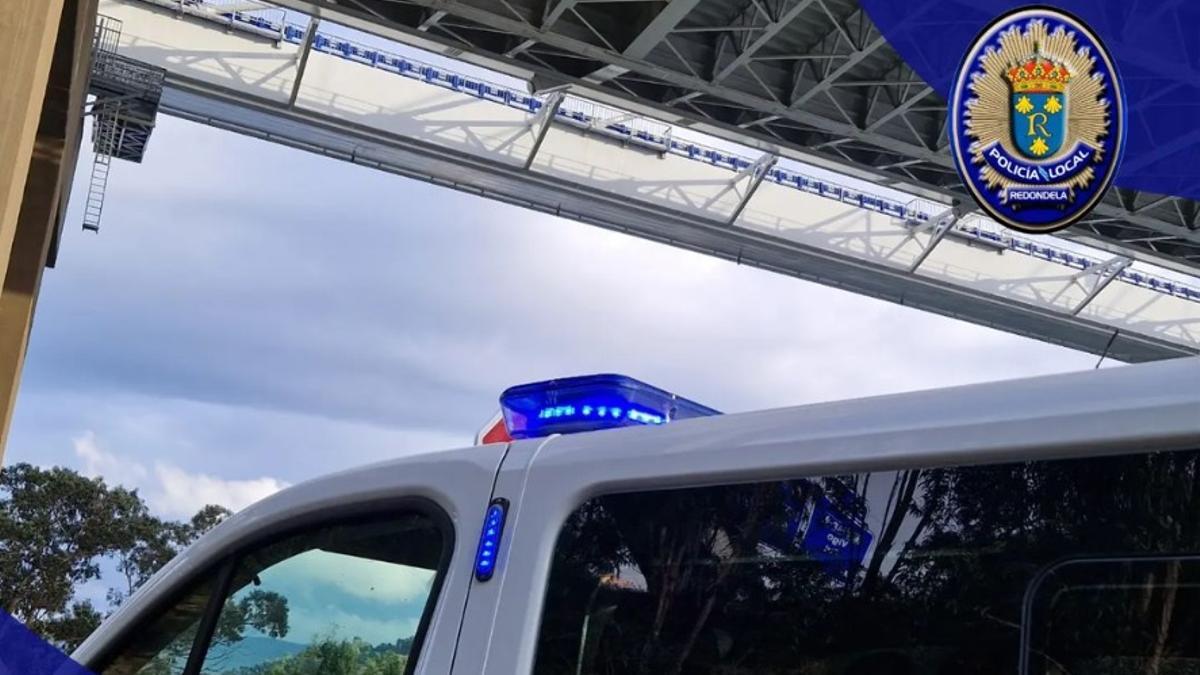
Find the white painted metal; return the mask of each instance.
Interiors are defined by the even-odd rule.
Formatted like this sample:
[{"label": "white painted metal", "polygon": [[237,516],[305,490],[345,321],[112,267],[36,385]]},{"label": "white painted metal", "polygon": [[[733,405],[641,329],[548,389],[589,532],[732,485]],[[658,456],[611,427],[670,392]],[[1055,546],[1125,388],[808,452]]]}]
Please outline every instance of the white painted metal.
[{"label": "white painted metal", "polygon": [[727,222],[734,225],[737,221],[765,178],[778,161],[778,157],[770,154],[764,154],[752,164],[738,171],[734,183],[744,177],[748,178],[748,182]]},{"label": "white painted metal", "polygon": [[565,94],[560,91],[552,93],[548,99],[543,103],[542,107],[528,125],[534,136],[534,142],[524,163],[523,168],[527,170],[531,167],[535,160],[539,149],[544,141],[565,98]]},{"label": "white painted metal", "polygon": [[299,94],[300,87],[303,80],[308,58],[312,52],[313,43],[320,25],[320,19],[314,16],[309,21],[301,42],[300,52],[294,57],[297,61],[297,69],[289,97],[289,104],[294,106]]},{"label": "white painted metal", "polygon": [[928,221],[915,226],[912,230],[910,236],[914,236],[920,231],[928,229],[930,233],[929,239],[923,246],[908,268],[910,272],[915,272],[934,249],[951,230],[960,217],[953,207],[944,211]]},{"label": "white painted metal", "polygon": [[75,661],[87,667],[120,633],[136,628],[150,618],[148,611],[160,600],[180,592],[186,582],[214,567],[220,560],[237,549],[278,533],[299,519],[308,519],[342,511],[354,505],[368,506],[406,497],[430,500],[446,513],[455,530],[451,563],[438,598],[415,673],[433,675],[449,673],[469,584],[482,515],[487,507],[496,471],[507,447],[502,443],[459,450],[426,453],[336,474],[288,488],[253,505],[226,520],[158,572],[71,655]]},{"label": "white painted metal", "polygon": [[[361,51],[349,56],[328,45],[300,59],[302,44],[263,38],[254,33],[224,31],[189,15],[181,19],[143,0],[101,0],[101,12],[123,18],[122,53],[169,69],[171,86],[216,97],[228,94],[265,105],[286,104],[295,90],[295,110],[321,123],[409,144],[422,144],[519,170],[533,157],[525,181],[541,175],[568,189],[597,193],[608,199],[662,209],[707,228],[721,225],[729,241],[711,250],[732,250],[731,258],[857,290],[857,276],[877,275],[876,286],[888,287],[882,278],[916,269],[914,279],[963,292],[963,301],[926,304],[918,294],[896,285],[893,293],[870,294],[1084,349],[1102,350],[1110,335],[1128,336],[1162,343],[1156,356],[1200,351],[1200,285],[1160,281],[1134,268],[1127,269],[1092,296],[1078,283],[1064,290],[1064,281],[1106,257],[1052,248],[1049,238],[1020,238],[977,216],[958,220],[934,249],[912,236],[914,212],[866,206],[862,192],[802,179],[803,167],[782,160],[748,191],[730,176],[753,161],[731,164],[728,152],[713,161],[673,149],[669,125],[645,120],[629,121],[627,112],[611,111],[628,135],[595,127],[596,116],[575,119],[580,106],[603,107],[568,95],[544,136],[528,133],[537,108],[498,103],[496,96],[439,81],[435,87],[425,74],[404,76],[373,63]],[[843,271],[830,275],[783,267],[743,253],[745,237],[767,238],[781,245],[843,261]],[[599,211],[583,211],[574,218],[647,234]],[[538,187],[517,188],[511,199],[556,212],[554,199],[539,204],[531,196]],[[699,250],[696,233],[679,231],[662,239]],[[315,129],[310,140],[288,141],[322,152]],[[981,304],[980,298],[1006,308],[999,314]],[[306,63],[303,80],[296,81],[300,62]],[[1057,318],[1048,324],[1036,316],[1047,313]],[[656,130],[643,142],[636,131]],[[1028,319],[1010,320],[1014,313],[1029,312]],[[456,180],[456,171],[433,180]]]},{"label": "white painted metal", "polygon": [[1131,259],[1120,257],[1115,257],[1103,263],[1091,267],[1079,273],[1072,278],[1073,284],[1089,278],[1094,280],[1093,285],[1088,291],[1086,296],[1071,310],[1072,314],[1076,315],[1081,311],[1114,280],[1118,277],[1121,272],[1133,263]]},{"label": "white painted metal", "polygon": [[117,0],[101,0],[98,13],[125,21],[124,29],[129,31],[121,36],[119,50],[122,55],[165,68],[171,73],[184,72],[200,81],[252,91],[264,99],[287,103],[298,70],[301,46],[239,31],[225,31],[219,24],[196,15],[215,16],[217,7],[185,5],[183,14],[179,14],[146,2],[128,3]]}]

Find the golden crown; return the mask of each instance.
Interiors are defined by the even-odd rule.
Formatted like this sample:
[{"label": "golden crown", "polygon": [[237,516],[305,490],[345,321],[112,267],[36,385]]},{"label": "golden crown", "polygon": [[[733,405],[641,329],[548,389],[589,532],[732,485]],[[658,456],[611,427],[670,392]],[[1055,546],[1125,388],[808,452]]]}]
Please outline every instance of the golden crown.
[{"label": "golden crown", "polygon": [[1070,71],[1063,65],[1054,63],[1048,60],[1035,55],[1024,62],[1014,66],[1008,70],[1005,76],[1010,82],[1014,92],[1042,93],[1062,93],[1072,77]]}]

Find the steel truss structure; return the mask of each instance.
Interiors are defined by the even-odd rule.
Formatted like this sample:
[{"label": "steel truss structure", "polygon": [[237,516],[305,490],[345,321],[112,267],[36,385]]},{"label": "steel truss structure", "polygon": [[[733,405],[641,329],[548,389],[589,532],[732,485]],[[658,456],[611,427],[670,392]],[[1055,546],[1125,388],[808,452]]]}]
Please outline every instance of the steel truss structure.
[{"label": "steel truss structure", "polygon": [[[972,213],[966,205],[912,197],[912,189],[875,195],[866,183],[852,188],[813,174],[784,147],[720,149],[670,123],[601,103],[565,82],[532,92],[462,74],[454,65],[435,66],[338,34],[344,16],[289,17],[272,5],[243,0],[106,0],[107,6],[141,27],[127,42],[131,58],[146,58],[167,68],[161,104],[168,114],[693,250],[1127,361],[1167,358],[1196,352],[1200,288],[1188,280],[1164,276],[1135,261],[1127,248],[1115,254],[1080,250],[1054,238],[1020,237]],[[840,234],[832,249],[780,236],[778,215],[822,211],[821,203],[848,206],[856,222],[876,224],[850,237],[875,238],[864,251]],[[642,184],[653,192],[679,189],[690,182],[711,191],[699,202],[643,199],[613,188],[617,183]],[[574,179],[640,157],[655,157],[637,180],[631,167],[616,184]],[[401,121],[414,110],[472,110],[424,120],[415,127]],[[462,129],[475,142],[451,146],[429,129]],[[1008,266],[986,273],[990,261],[962,256],[970,249],[1013,260]],[[600,153],[575,173],[554,169],[567,157],[583,157]],[[512,125],[500,145],[480,145],[490,131]],[[875,253],[911,250],[908,258],[884,265]],[[563,155],[566,138],[593,139],[609,150],[569,140],[578,155]],[[405,95],[417,108],[380,97]],[[384,116],[355,117],[363,111],[388,111]],[[1169,312],[1143,312],[1171,302]],[[138,45],[150,41],[157,47],[138,53]],[[305,85],[305,73],[312,73],[319,84]],[[802,218],[802,228],[824,227]],[[423,93],[430,86],[445,94]],[[600,80],[612,72],[588,75]]]},{"label": "steel truss structure", "polygon": [[[729,140],[801,153],[806,161],[818,156],[904,189],[917,189],[970,204],[948,154],[945,101],[901,59],[855,0],[418,0],[277,0],[277,4],[313,15],[334,15],[349,25],[438,48],[445,53],[553,86],[567,85],[610,102],[650,109],[671,122],[695,125]],[[1072,239],[1192,273],[1200,268],[1200,207],[1195,200],[1113,188],[1094,212],[1068,232]]]}]

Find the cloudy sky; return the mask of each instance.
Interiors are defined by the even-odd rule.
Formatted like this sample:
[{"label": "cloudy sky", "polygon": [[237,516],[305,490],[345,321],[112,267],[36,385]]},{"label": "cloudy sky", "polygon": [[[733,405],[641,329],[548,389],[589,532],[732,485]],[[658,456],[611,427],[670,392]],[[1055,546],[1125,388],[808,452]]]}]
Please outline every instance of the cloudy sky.
[{"label": "cloudy sky", "polygon": [[569,374],[621,371],[729,412],[1089,368],[1094,357],[862,297],[173,119],[161,119],[143,165],[115,164],[99,236],[77,229],[88,165],[82,164],[58,267],[46,275],[6,461],[69,466],[142,490],[154,509],[169,517],[185,517],[209,501],[238,508],[285,485],[338,469],[428,449],[467,445],[496,408],[497,394],[508,385]]}]

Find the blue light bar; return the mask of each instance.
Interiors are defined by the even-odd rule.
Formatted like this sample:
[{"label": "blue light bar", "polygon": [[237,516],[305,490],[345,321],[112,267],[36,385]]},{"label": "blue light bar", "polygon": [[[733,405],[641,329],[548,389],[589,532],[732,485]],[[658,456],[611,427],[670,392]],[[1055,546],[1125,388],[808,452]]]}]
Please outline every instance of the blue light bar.
[{"label": "blue light bar", "polygon": [[475,575],[477,580],[483,582],[493,577],[497,563],[497,558],[506,517],[508,501],[498,497],[490,505],[486,513],[475,563]]},{"label": "blue light bar", "polygon": [[508,432],[513,439],[542,437],[558,433],[564,434],[631,426],[661,425],[676,420],[721,414],[715,410],[626,376],[611,374],[600,374],[559,379],[516,386],[508,389],[501,395],[500,402]]}]

